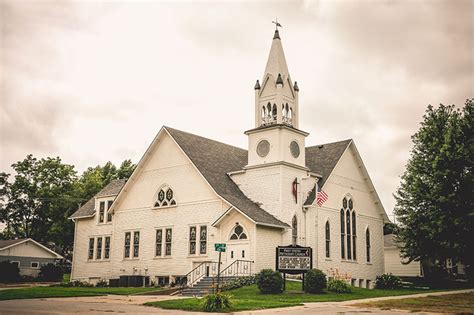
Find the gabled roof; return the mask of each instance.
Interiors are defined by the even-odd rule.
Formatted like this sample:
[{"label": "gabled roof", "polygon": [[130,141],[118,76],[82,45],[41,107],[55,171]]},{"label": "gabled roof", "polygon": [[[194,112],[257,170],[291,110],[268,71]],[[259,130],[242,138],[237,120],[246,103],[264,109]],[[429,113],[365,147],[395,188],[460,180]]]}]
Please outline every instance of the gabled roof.
[{"label": "gabled roof", "polygon": [[[306,166],[313,172],[322,176],[317,184],[322,188],[346,149],[352,141],[352,139],[345,140],[308,147],[306,149]],[[314,187],[308,196],[305,205],[310,205],[314,202],[316,194],[316,187]]]},{"label": "gabled roof", "polygon": [[248,163],[247,151],[243,149],[168,127],[164,127],[165,129],[185,153],[214,190],[220,196],[252,220],[258,224],[268,225],[282,227],[290,227],[267,212],[243,194],[243,193],[227,174],[231,172],[241,170]]},{"label": "gabled roof", "polygon": [[22,242],[28,239],[24,238],[20,238],[22,239],[5,240],[0,240],[0,250],[1,250],[12,245],[14,245]]},{"label": "gabled roof", "polygon": [[95,198],[111,196],[117,196],[120,191],[124,185],[127,179],[116,179],[118,180],[113,180],[83,205],[73,214],[70,217],[70,219],[93,216],[95,213]]},{"label": "gabled roof", "polygon": [[62,259],[63,257],[45,246],[30,238],[21,238],[23,239],[9,240],[0,240],[0,250],[4,250],[21,244],[26,242],[30,242],[45,250],[53,255],[58,259]]}]

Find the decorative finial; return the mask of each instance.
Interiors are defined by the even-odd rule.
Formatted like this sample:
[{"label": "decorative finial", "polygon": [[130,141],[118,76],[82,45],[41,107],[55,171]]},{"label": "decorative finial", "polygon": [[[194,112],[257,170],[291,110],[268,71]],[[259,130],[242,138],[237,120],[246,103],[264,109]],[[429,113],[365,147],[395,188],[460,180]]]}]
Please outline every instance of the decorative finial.
[{"label": "decorative finial", "polygon": [[261,88],[259,82],[259,80],[257,80],[255,85],[254,88],[256,90],[262,89]]},{"label": "decorative finial", "polygon": [[299,88],[296,81],[295,80],[294,86],[295,87],[293,87],[295,91],[299,91]]},{"label": "decorative finial", "polygon": [[278,27],[282,27],[282,26],[278,21],[276,17],[274,22],[273,20],[272,23],[274,23],[276,28],[275,31],[273,39],[280,39],[279,34]]}]

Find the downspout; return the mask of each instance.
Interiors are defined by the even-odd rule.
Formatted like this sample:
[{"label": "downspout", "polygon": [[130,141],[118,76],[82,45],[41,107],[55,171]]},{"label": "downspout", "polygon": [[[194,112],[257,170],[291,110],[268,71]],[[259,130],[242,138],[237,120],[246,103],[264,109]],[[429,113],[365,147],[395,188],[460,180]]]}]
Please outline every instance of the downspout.
[{"label": "downspout", "polygon": [[77,225],[77,221],[73,219],[72,220],[74,223],[74,233],[73,250],[73,254],[72,258],[71,271],[70,280],[71,282],[74,278],[73,279],[74,274],[74,270],[75,260],[76,254],[75,256],[76,246]]}]

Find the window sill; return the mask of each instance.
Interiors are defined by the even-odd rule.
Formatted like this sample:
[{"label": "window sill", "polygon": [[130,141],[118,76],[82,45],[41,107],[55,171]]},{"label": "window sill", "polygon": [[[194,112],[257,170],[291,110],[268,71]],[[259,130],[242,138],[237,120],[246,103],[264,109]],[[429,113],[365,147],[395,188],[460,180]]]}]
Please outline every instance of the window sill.
[{"label": "window sill", "polygon": [[366,265],[374,265],[370,262],[366,262]]},{"label": "window sill", "polygon": [[111,225],[112,225],[112,221],[108,221],[110,222],[101,223],[97,223],[98,226]]},{"label": "window sill", "polygon": [[187,258],[208,258],[208,255],[206,254],[202,254],[198,255],[188,255]]},{"label": "window sill", "polygon": [[160,260],[161,259],[170,259],[174,257],[170,255],[168,256],[156,256],[152,259]]},{"label": "window sill", "polygon": [[139,257],[135,257],[133,258],[123,258],[122,261],[137,261],[141,259]]},{"label": "window sill", "polygon": [[179,205],[177,204],[175,205],[171,205],[167,206],[157,207],[153,206],[152,209],[153,210],[167,209],[171,208],[175,208]]},{"label": "window sill", "polygon": [[341,262],[346,263],[351,263],[358,264],[357,260],[353,260],[341,259]]},{"label": "window sill", "polygon": [[112,260],[108,259],[90,259],[92,260],[87,260],[87,262],[94,263],[109,262]]},{"label": "window sill", "polygon": [[330,258],[325,258],[325,261],[332,261],[332,259]]}]

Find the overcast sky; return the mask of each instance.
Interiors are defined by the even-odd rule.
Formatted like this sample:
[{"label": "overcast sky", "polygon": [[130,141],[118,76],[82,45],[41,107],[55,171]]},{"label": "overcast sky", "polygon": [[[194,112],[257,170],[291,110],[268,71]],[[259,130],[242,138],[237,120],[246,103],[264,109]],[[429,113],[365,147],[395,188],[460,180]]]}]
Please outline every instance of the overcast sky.
[{"label": "overcast sky", "polygon": [[163,124],[245,148],[248,140],[242,132],[254,126],[254,80],[262,78],[274,30],[273,20],[276,16],[283,26],[280,32],[291,77],[300,87],[300,128],[310,133],[307,146],[353,137],[389,216],[394,206],[392,194],[397,187],[411,148],[410,136],[417,130],[426,105],[443,103],[462,106],[466,98],[474,97],[473,28],[473,1],[327,1],[222,2],[89,2],[0,0],[0,158],[0,171],[11,171],[10,165],[31,153],[38,157],[59,156],[82,172],[86,167],[111,162],[118,163],[130,157],[136,163]]}]

